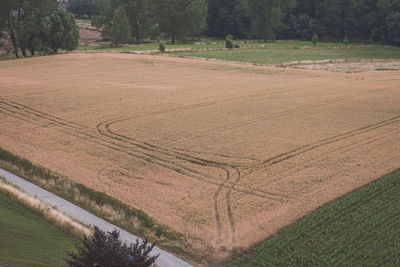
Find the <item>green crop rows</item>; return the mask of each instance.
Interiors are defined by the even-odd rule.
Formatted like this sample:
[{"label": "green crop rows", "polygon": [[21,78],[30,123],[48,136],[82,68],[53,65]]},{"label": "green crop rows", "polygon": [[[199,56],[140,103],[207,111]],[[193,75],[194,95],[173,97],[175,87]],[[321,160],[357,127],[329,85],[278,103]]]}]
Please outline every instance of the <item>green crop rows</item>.
[{"label": "green crop rows", "polygon": [[235,256],[230,262],[230,266],[400,266],[400,171],[397,171],[359,190],[349,194],[339,199],[309,215],[294,224],[283,230],[275,236],[265,241],[244,254]]}]

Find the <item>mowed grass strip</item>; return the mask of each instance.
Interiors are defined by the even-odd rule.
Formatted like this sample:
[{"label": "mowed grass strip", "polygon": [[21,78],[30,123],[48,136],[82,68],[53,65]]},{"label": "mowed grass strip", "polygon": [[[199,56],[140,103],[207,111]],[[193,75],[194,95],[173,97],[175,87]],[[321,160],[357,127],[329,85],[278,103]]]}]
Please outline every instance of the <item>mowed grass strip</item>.
[{"label": "mowed grass strip", "polygon": [[64,259],[68,257],[68,252],[75,251],[75,245],[78,241],[55,227],[38,215],[34,213],[17,202],[4,194],[0,192],[0,265],[5,264],[8,266],[66,266]]},{"label": "mowed grass strip", "polygon": [[399,170],[359,190],[349,194],[323,207],[283,230],[275,236],[258,245],[246,254],[235,256],[230,265],[235,266],[360,266],[400,266],[400,170]]},{"label": "mowed grass strip", "polygon": [[324,60],[346,60],[353,61],[379,59],[400,59],[400,48],[387,46],[372,46],[368,47],[355,47],[344,49],[320,48],[316,49],[312,48],[302,49],[289,49],[275,48],[247,50],[245,49],[234,50],[189,52],[185,52],[173,53],[177,56],[202,58],[222,60],[258,64],[276,64],[300,61],[313,60],[311,61]]}]

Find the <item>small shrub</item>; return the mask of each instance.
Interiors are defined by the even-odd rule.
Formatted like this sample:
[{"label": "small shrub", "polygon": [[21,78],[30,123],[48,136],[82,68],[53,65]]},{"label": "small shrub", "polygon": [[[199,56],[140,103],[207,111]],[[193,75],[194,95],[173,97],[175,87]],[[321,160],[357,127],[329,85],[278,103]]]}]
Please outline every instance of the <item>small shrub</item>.
[{"label": "small shrub", "polygon": [[166,46],[164,41],[160,41],[159,44],[159,51],[162,53],[164,53],[166,49]]},{"label": "small shrub", "polygon": [[225,41],[225,47],[229,49],[233,49],[234,48],[233,41],[233,36],[229,34],[226,38]]},{"label": "small shrub", "polygon": [[316,33],[314,33],[311,40],[313,44],[314,48],[319,40],[318,34]]},{"label": "small shrub", "polygon": [[239,44],[235,44],[234,47],[235,48],[240,48],[240,45]]},{"label": "small shrub", "polygon": [[347,47],[349,43],[349,38],[348,40],[347,36],[345,36],[344,41],[344,45]]},{"label": "small shrub", "polygon": [[129,267],[140,266],[147,267],[154,264],[159,255],[153,256],[149,255],[155,245],[149,245],[147,240],[140,243],[138,239],[135,244],[128,245],[119,239],[119,232],[116,230],[106,233],[97,227],[94,227],[94,234],[90,237],[86,237],[82,245],[78,245],[77,249],[77,253],[69,253],[70,259],[65,260],[70,267],[93,266],[102,266],[106,267],[110,266]]}]

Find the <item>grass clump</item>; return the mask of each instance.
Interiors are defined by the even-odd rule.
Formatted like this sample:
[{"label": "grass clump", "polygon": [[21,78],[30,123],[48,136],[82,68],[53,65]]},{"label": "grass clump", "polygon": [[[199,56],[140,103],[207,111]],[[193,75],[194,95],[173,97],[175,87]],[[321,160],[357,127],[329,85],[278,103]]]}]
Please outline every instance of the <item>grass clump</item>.
[{"label": "grass clump", "polygon": [[247,254],[235,256],[230,263],[231,266],[329,266],[333,264],[340,266],[400,266],[400,171],[397,171],[359,190],[349,194],[337,200],[309,215],[283,230],[276,235],[250,250]]}]

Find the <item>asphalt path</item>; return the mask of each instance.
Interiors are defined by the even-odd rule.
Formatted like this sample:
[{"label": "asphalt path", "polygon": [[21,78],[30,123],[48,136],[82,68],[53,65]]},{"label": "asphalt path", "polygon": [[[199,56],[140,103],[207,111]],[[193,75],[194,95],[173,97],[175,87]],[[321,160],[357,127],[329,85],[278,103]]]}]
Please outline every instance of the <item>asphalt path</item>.
[{"label": "asphalt path", "polygon": [[[86,225],[97,226],[104,231],[112,231],[116,229],[120,232],[120,239],[128,244],[135,243],[137,239],[141,240],[140,238],[108,222],[92,214],[68,201],[57,196],[27,181],[22,178],[0,168],[0,177],[5,178],[8,182],[17,186],[29,194],[36,197],[44,202],[56,207],[60,211],[80,222]],[[155,246],[150,255],[155,255],[160,254],[157,259],[156,264],[162,267],[186,267],[193,266],[167,252]]]}]

